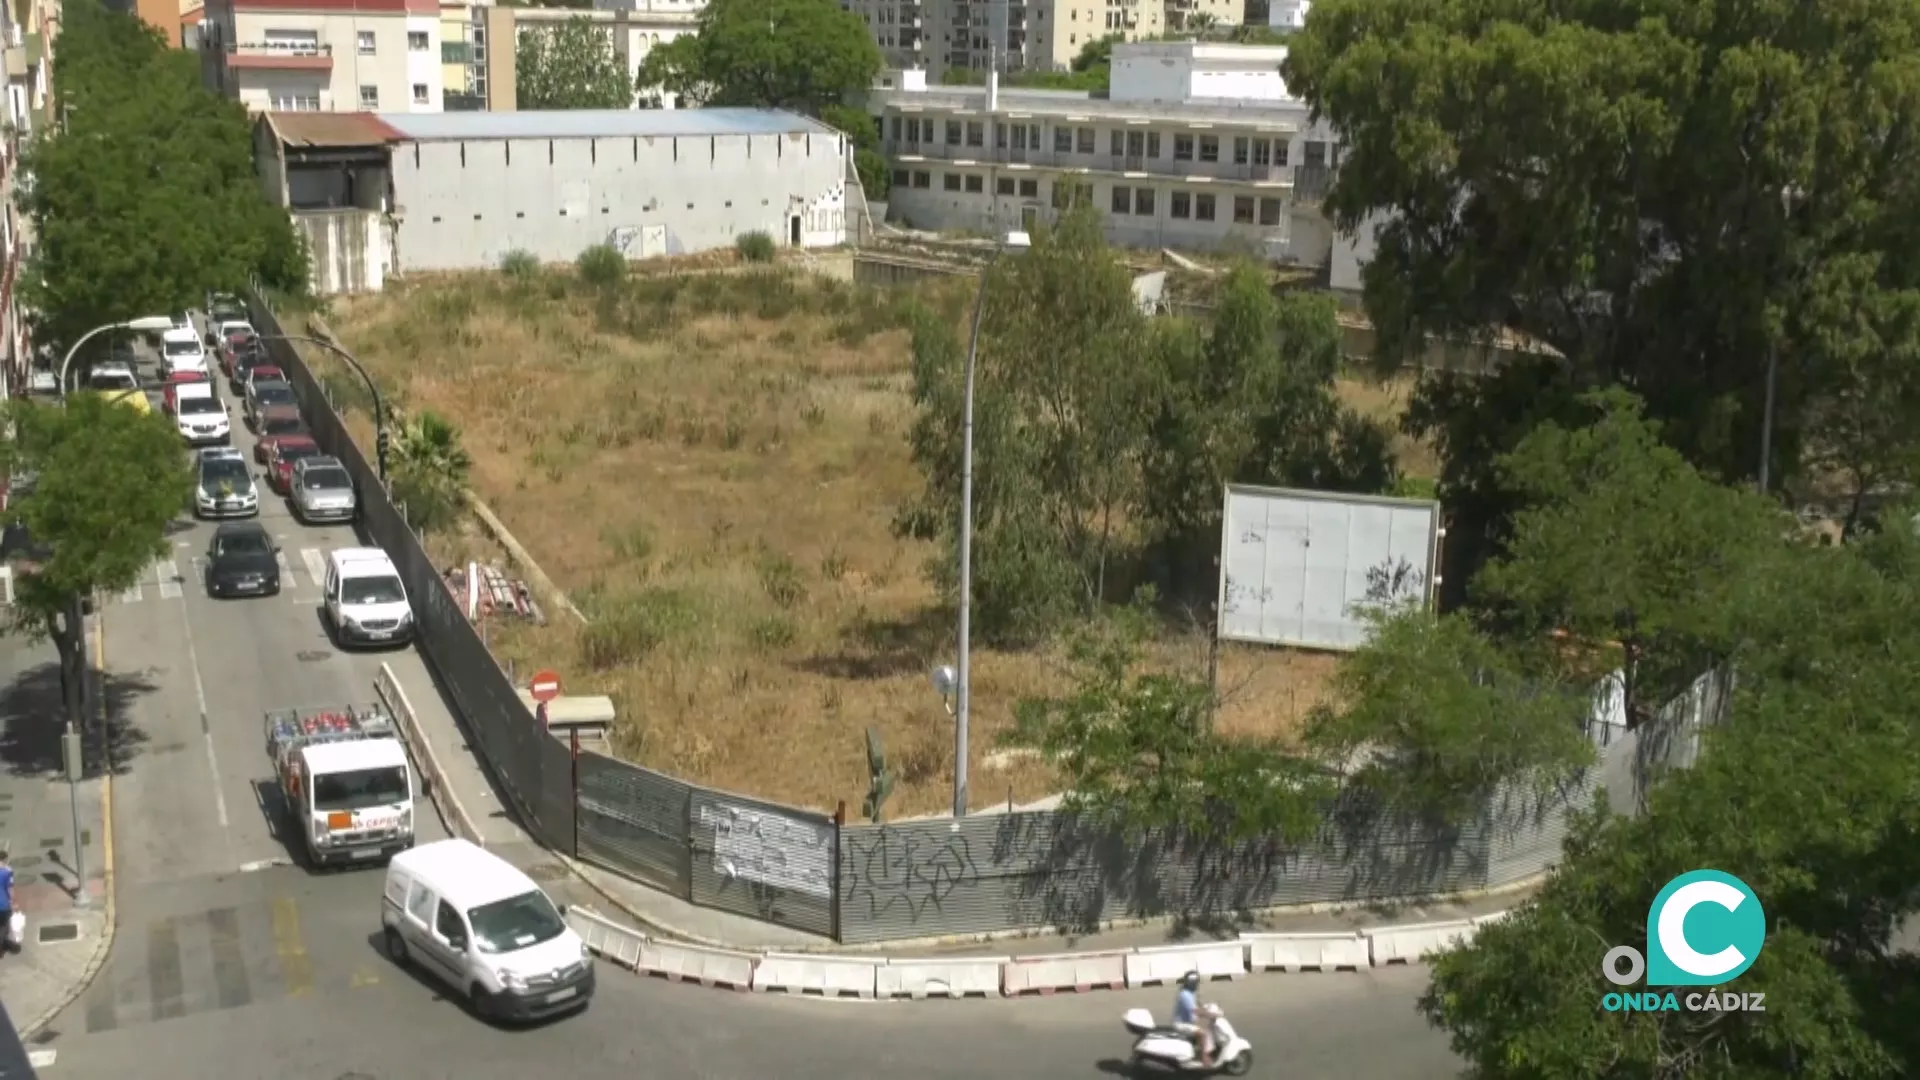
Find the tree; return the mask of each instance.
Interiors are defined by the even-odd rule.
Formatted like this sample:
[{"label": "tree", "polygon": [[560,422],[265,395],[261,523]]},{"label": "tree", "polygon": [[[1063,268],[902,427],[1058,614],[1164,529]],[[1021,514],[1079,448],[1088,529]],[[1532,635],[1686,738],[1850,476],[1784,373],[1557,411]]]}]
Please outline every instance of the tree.
[{"label": "tree", "polygon": [[609,31],[583,16],[575,16],[557,25],[518,35],[515,58],[519,106],[526,109],[627,109],[633,105],[634,93],[624,61],[615,53]]},{"label": "tree", "polygon": [[699,12],[696,33],[683,35],[648,52],[634,80],[643,93],[661,91],[675,94],[683,104],[708,107],[739,106],[789,109],[813,116],[869,88],[883,63],[880,52],[862,18],[831,0],[713,0]]},{"label": "tree", "polygon": [[87,391],[72,395],[64,407],[11,402],[4,410],[15,434],[7,449],[12,474],[34,476],[26,491],[15,494],[0,520],[25,532],[38,552],[15,580],[14,629],[54,643],[60,656],[67,717],[80,727],[86,664],[82,608],[84,598],[123,591],[135,584],[170,547],[165,531],[192,499],[192,477],[175,432],[162,418],[136,411]]},{"label": "tree", "polygon": [[854,147],[854,162],[866,198],[883,201],[891,191],[891,169],[882,151],[877,119],[860,107],[838,104],[823,108],[820,118],[828,124],[848,134]]},{"label": "tree", "polygon": [[428,409],[402,422],[394,448],[392,483],[396,501],[403,506],[411,524],[420,531],[432,531],[452,522],[465,502],[465,495],[472,462],[470,456],[461,444],[459,429],[440,415]]},{"label": "tree", "polygon": [[77,0],[66,7],[55,77],[67,118],[63,133],[41,134],[22,155],[33,182],[25,191],[23,206],[35,223],[37,245],[23,287],[23,301],[34,310],[41,341],[61,348],[101,324],[195,306],[209,290],[240,292],[254,279],[282,291],[303,292],[307,283],[307,255],[286,212],[267,203],[254,170],[251,134],[244,109],[204,89],[196,55],[168,48],[158,33],[129,15],[108,11],[95,0]]}]

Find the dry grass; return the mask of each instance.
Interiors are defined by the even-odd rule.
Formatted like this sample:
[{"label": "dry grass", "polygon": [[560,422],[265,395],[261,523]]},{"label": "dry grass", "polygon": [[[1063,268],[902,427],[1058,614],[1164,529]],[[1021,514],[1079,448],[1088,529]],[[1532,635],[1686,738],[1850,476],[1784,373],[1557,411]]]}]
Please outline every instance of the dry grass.
[{"label": "dry grass", "polygon": [[[904,297],[806,277],[733,274],[630,284],[618,303],[592,297],[552,274],[519,285],[484,276],[391,287],[385,294],[337,304],[331,326],[409,409],[432,408],[458,423],[474,461],[473,486],[594,624],[586,629],[556,617],[548,627],[495,624],[490,644],[523,674],[540,666],[561,669],[573,693],[611,693],[623,717],[617,745],[626,757],[699,782],[801,805],[857,807],[866,785],[863,730],[882,732],[899,782],[888,812],[897,817],[947,805],[953,727],[926,674],[953,655],[953,635],[922,572],[932,549],[893,537],[890,519],[922,482],[905,451],[909,349],[898,315]],[[976,806],[1049,795],[1056,779],[1034,759],[993,752],[1019,698],[1060,690],[1065,672],[1058,652],[976,654],[972,755]],[[1284,734],[1324,695],[1336,661],[1326,656],[1227,646],[1220,656],[1224,732]],[[916,295],[957,316],[966,299],[967,281],[931,282]],[[1158,647],[1163,663],[1205,664],[1204,644],[1185,634]],[[448,559],[496,555],[478,535],[435,540]]]}]

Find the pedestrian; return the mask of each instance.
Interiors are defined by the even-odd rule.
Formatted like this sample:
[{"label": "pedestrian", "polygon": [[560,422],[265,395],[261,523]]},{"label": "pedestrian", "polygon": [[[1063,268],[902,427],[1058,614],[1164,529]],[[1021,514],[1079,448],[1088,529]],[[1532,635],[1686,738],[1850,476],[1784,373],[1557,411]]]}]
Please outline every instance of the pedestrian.
[{"label": "pedestrian", "polygon": [[15,873],[10,864],[10,851],[0,847],[0,926],[6,935],[3,940],[6,950],[17,951],[22,944],[14,937],[13,929]]}]

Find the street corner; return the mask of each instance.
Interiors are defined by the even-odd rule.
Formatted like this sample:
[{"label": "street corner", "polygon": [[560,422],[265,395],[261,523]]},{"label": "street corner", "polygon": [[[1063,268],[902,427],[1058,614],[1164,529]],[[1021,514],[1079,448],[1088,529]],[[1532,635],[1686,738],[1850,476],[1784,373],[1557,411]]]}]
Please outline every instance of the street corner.
[{"label": "street corner", "polygon": [[0,995],[24,1038],[41,1030],[84,993],[102,967],[111,943],[106,912],[101,905],[39,916],[28,914],[23,942],[0,955]]}]

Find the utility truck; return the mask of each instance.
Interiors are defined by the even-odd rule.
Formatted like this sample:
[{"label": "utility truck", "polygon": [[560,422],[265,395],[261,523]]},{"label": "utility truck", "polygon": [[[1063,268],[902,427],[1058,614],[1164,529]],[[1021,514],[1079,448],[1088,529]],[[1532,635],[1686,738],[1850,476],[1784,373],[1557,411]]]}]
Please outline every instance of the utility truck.
[{"label": "utility truck", "polygon": [[275,768],[289,823],[299,834],[288,843],[314,867],[354,863],[379,864],[414,845],[414,787],[407,756],[391,716],[382,705],[371,705],[270,711],[265,717],[266,746]]}]

